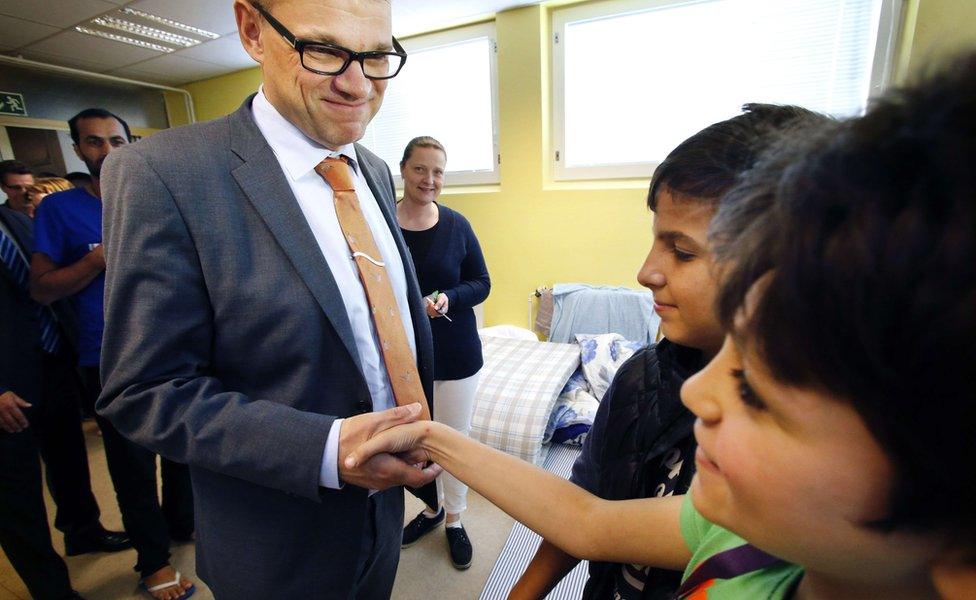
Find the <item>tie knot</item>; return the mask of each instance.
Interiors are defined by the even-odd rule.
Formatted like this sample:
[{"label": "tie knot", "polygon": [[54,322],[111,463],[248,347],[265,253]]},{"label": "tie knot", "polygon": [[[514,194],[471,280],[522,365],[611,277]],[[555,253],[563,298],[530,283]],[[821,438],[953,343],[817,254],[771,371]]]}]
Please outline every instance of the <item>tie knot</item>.
[{"label": "tie knot", "polygon": [[321,162],[315,167],[315,171],[327,182],[334,192],[343,191],[355,191],[351,174],[351,170],[344,157],[328,157]]}]

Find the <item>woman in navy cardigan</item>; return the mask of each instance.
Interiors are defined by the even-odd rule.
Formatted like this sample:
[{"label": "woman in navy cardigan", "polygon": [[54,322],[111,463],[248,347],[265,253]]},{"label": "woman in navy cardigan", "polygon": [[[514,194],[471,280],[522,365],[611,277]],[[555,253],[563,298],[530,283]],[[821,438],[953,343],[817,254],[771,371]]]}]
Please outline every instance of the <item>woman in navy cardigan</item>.
[{"label": "woman in navy cardigan", "polygon": [[[434,138],[424,136],[413,139],[407,146],[400,164],[404,184],[404,196],[397,209],[397,216],[405,241],[410,249],[422,292],[427,295],[427,311],[430,318],[434,349],[434,419],[465,434],[469,432],[479,372],[484,362],[473,307],[486,299],[490,289],[490,280],[479,243],[468,221],[459,213],[436,203],[442,187],[446,162],[446,151]],[[473,549],[460,520],[460,514],[466,507],[467,486],[445,471],[436,479],[440,506],[428,507],[406,526],[403,533],[403,547],[408,547],[438,526],[446,518],[446,532],[452,563],[458,570],[470,567]]]}]

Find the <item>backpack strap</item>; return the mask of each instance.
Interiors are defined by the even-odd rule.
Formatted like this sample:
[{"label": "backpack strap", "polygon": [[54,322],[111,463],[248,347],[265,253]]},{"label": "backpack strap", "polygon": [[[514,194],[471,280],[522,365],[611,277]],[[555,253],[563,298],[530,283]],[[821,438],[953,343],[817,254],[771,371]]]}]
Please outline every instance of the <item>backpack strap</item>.
[{"label": "backpack strap", "polygon": [[749,544],[745,544],[740,546],[721,552],[710,557],[699,565],[683,583],[674,596],[675,600],[684,598],[703,585],[717,579],[729,579],[742,575],[772,567],[785,562],[781,559],[777,558]]}]

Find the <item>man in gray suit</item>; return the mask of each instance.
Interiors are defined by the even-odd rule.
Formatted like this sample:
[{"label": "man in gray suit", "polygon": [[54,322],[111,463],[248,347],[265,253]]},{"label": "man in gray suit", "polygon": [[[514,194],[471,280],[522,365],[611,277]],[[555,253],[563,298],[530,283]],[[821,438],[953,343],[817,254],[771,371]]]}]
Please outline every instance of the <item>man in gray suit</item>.
[{"label": "man in gray suit", "polygon": [[235,0],[234,9],[244,49],[262,66],[263,86],[229,117],[160,133],[113,153],[104,165],[102,185],[105,203],[106,323],[102,351],[103,392],[97,407],[124,435],[164,456],[190,465],[196,502],[197,570],[218,598],[384,598],[390,596],[398,560],[403,511],[402,485],[421,486],[432,482],[435,468],[417,469],[407,459],[386,455],[360,468],[346,469],[342,458],[375,431],[418,417],[411,407],[396,408],[362,285],[337,221],[332,190],[314,169],[326,157],[341,155],[349,160],[362,213],[382,255],[427,398],[431,398],[431,338],[421,295],[395,217],[394,187],[388,166],[356,142],[379,107],[389,78],[397,73],[406,56],[393,38],[389,0]]}]

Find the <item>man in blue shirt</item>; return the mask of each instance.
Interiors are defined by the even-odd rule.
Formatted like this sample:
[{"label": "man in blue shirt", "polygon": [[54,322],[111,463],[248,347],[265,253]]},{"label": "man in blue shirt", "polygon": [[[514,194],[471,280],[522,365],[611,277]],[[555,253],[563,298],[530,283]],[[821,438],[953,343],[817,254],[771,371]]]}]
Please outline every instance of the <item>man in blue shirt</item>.
[{"label": "man in blue shirt", "polygon": [[[31,264],[30,288],[32,297],[41,304],[48,304],[62,298],[69,298],[77,314],[79,364],[86,383],[86,409],[94,414],[94,402],[101,390],[99,368],[103,321],[105,260],[101,243],[101,225],[102,209],[100,179],[102,163],[111,151],[129,143],[132,135],[126,122],[105,109],[85,109],[69,121],[75,152],[89,169],[92,179],[88,185],[48,196],[35,215],[35,246]],[[152,594],[170,598],[173,592],[188,597],[193,585],[181,578],[168,562],[170,538],[189,542],[194,530],[191,487],[186,466],[162,460],[163,504],[157,498],[155,455],[122,437],[108,421],[96,415],[96,420],[102,432],[109,470],[117,495],[124,525],[138,554],[136,568],[147,588],[160,588]]]}]

